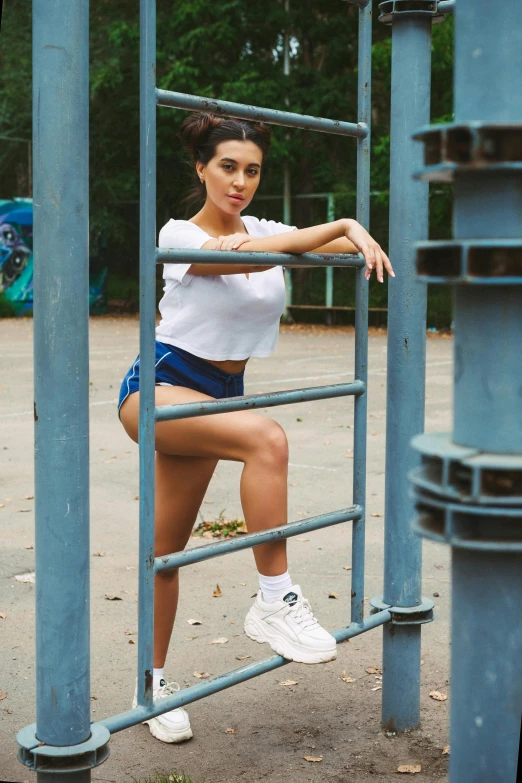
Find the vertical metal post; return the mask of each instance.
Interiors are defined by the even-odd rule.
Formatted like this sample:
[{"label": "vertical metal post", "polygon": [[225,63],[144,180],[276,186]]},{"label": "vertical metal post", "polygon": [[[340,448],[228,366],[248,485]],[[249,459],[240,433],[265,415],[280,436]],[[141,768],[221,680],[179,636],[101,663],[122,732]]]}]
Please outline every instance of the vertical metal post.
[{"label": "vertical metal post", "polygon": [[[83,0],[33,0],[33,128],[34,150],[34,377],[35,461],[36,649],[36,735],[41,744],[64,746],[82,743],[90,737],[89,513],[88,370],[88,54],[89,4]],[[67,779],[80,783],[90,780],[90,770],[70,772]],[[37,780],[50,781],[55,776],[38,771]]]},{"label": "vertical metal post", "polygon": [[155,258],[156,236],[156,93],[155,73],[156,57],[156,9],[155,0],[140,0],[140,389],[139,412],[139,471],[140,475],[139,526],[138,654],[138,703],[152,707],[154,571],[154,516],[155,446],[155,395],[154,372],[155,357],[156,269]]},{"label": "vertical metal post", "polygon": [[[354,450],[353,473],[353,502],[366,508],[366,451],[367,427],[368,337],[368,282],[364,279],[365,268],[356,270],[355,353],[355,378],[365,382],[365,393],[357,397],[354,402]],[[365,7],[359,9],[358,72],[358,122],[367,124],[368,136],[357,141],[357,207],[356,218],[365,228],[369,229],[370,149],[371,88],[372,3],[368,2]],[[359,624],[363,623],[365,532],[365,514],[352,524],[352,576],[351,599],[351,622]]]},{"label": "vertical metal post", "polygon": [[[482,551],[454,547],[452,554],[452,587],[451,734],[450,782],[462,783],[515,781],[522,706],[522,628],[519,617],[522,604],[522,536],[520,528],[510,540],[485,541]],[[522,285],[461,285],[455,287],[455,329],[454,442],[488,453],[522,455],[522,363],[519,344],[522,331]],[[518,0],[505,0],[500,9],[485,0],[459,0],[456,5],[455,74],[455,123],[511,124],[519,145],[522,137],[522,51],[520,35],[520,5]],[[502,171],[494,171],[482,166],[471,172],[457,168],[454,179],[454,235],[457,240],[468,238],[509,239],[522,237],[522,174],[508,155]],[[491,529],[502,523],[502,509],[491,509]],[[486,48],[493,39],[501,45]],[[491,253],[490,267],[496,262]]]},{"label": "vertical metal post", "polygon": [[[326,307],[332,307],[333,303],[333,267],[326,267]],[[335,219],[335,199],[333,194],[329,193],[327,196],[327,222],[333,222]],[[329,326],[332,322],[332,315],[331,311],[327,311],[326,322]]]},{"label": "vertical metal post", "polygon": [[[428,237],[428,184],[412,180],[412,171],[421,164],[423,150],[411,139],[412,131],[430,119],[431,45],[431,17],[412,12],[392,15],[392,38],[390,213],[389,253],[397,278],[389,280],[386,438],[384,604],[399,607],[413,607],[421,605],[421,541],[409,529],[414,507],[409,497],[408,470],[418,463],[419,457],[410,448],[411,438],[424,430],[426,318],[426,285],[416,280],[413,242]],[[418,726],[420,717],[420,651],[421,629],[417,624],[387,624],[383,629],[383,664],[382,725],[389,729],[402,730]]]},{"label": "vertical metal post", "polygon": [[[283,221],[286,225],[290,225],[291,221],[291,176],[289,162],[285,159],[284,166],[283,203]],[[283,70],[284,76],[290,75],[290,52],[288,22],[290,7],[290,0],[285,0],[285,10],[287,21],[287,28],[284,34],[284,53]],[[286,303],[285,310],[283,314],[285,321],[293,323],[293,319],[288,308],[292,303],[293,296],[292,283],[292,270],[287,267],[284,271],[286,286]],[[289,106],[289,100],[287,95],[284,100],[288,109]],[[287,133],[285,138],[289,140],[291,134]]]}]

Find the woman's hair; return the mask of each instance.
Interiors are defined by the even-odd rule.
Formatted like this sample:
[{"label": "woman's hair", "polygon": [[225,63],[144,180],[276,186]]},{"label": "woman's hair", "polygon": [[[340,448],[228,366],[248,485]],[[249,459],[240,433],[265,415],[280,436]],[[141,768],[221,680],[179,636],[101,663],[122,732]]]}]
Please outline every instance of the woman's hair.
[{"label": "woman's hair", "polygon": [[193,163],[200,162],[206,165],[216,154],[216,148],[219,143],[230,140],[252,141],[262,150],[264,160],[269,152],[271,134],[269,126],[261,122],[249,121],[221,117],[211,113],[201,112],[192,112],[183,121],[180,128],[180,136],[183,146],[190,156],[190,164],[195,177],[193,186],[187,196],[181,200],[180,207],[186,207],[185,213],[187,217],[195,204],[202,205],[206,198],[206,188],[197,175]]}]

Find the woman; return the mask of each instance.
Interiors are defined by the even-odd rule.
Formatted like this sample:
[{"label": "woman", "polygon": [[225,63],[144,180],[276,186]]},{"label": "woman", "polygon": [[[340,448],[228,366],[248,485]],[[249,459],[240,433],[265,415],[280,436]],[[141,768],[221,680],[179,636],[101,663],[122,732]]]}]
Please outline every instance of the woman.
[{"label": "woman", "polygon": [[[243,376],[248,357],[267,357],[276,346],[280,317],[285,307],[285,287],[282,267],[208,264],[164,264],[165,293],[158,307],[162,317],[156,332],[156,406],[243,395]],[[393,275],[390,263],[382,249],[356,221],[348,219],[302,229],[241,214],[253,199],[270,144],[270,129],[263,124],[222,118],[206,113],[188,114],[181,126],[181,139],[195,162],[198,192],[205,204],[190,220],[169,220],[159,233],[159,247],[286,252],[363,253],[367,262],[366,279],[374,267],[381,282],[384,268]],[[208,485],[220,458],[244,463],[240,486],[240,497],[247,527],[251,533],[287,523],[287,490],[288,446],[285,432],[274,420],[250,410],[156,424],[155,557],[185,549]],[[336,658],[336,640],[317,622],[298,584],[293,584],[287,568],[286,540],[277,540],[253,548],[261,588],[245,619],[245,631],[250,638],[268,644],[287,659],[307,663],[327,662]],[[166,683],[163,669],[176,612],[179,574],[177,570],[158,574],[155,579],[153,693],[155,699],[180,689],[177,683]],[[119,404],[119,417],[129,437],[138,442],[139,357],[122,382]],[[192,737],[188,714],[180,708],[148,720],[151,733],[163,742],[179,742]]]}]

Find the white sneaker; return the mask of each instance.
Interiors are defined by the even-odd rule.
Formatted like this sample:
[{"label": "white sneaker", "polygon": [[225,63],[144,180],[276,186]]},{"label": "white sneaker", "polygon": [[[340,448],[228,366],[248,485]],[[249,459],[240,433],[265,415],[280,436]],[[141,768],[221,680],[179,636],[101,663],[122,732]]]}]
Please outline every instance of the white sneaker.
[{"label": "white sneaker", "polygon": [[309,664],[327,662],[335,659],[337,654],[335,638],[322,628],[312,613],[310,603],[303,596],[299,586],[295,585],[283,598],[271,603],[264,601],[260,590],[246,617],[244,627],[245,633],[252,639],[260,643],[267,642],[276,653],[289,660]]},{"label": "white sneaker", "polygon": [[[144,724],[149,724],[149,728],[152,735],[163,742],[172,743],[178,743],[192,738],[193,734],[190,726],[189,717],[186,711],[182,708],[178,708],[147,720],[141,722]],[[172,695],[180,690],[179,684],[175,682],[168,683],[163,679],[161,679],[157,688],[153,688],[153,699],[156,700],[168,695]],[[136,684],[132,708],[137,707],[137,677]]]}]

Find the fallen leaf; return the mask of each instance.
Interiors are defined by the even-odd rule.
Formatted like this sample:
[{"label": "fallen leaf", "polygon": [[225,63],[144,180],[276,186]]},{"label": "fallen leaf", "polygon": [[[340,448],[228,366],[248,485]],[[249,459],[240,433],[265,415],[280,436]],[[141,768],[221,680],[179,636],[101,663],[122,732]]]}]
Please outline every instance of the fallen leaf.
[{"label": "fallen leaf", "polygon": [[217,584],[215,589],[213,592],[213,597],[221,597],[222,593],[220,588],[218,584]]},{"label": "fallen leaf", "polygon": [[28,573],[17,575],[14,577],[17,581],[21,582],[30,583],[35,583],[35,572],[28,572]]},{"label": "fallen leaf", "polygon": [[133,639],[129,639],[128,642],[130,644],[135,644],[135,641]]},{"label": "fallen leaf", "polygon": [[128,631],[124,631],[125,635],[136,635],[136,632]]},{"label": "fallen leaf", "polygon": [[218,638],[211,641],[210,644],[224,644],[228,642],[228,639],[224,637],[220,637],[222,638]]},{"label": "fallen leaf", "polygon": [[5,506],[5,504],[0,504],[0,508],[4,508]]},{"label": "fallen leaf", "polygon": [[284,680],[286,681],[281,681],[279,684],[283,686],[290,686],[297,685],[298,683],[298,681],[290,680]]},{"label": "fallen leaf", "polygon": [[30,500],[34,499],[34,495],[28,495],[24,496],[24,498]]},{"label": "fallen leaf", "polygon": [[190,619],[187,620],[188,624],[193,625],[200,625],[203,623],[199,620],[190,618]]},{"label": "fallen leaf", "polygon": [[444,747],[442,751],[442,755],[450,755],[450,746],[448,745]]},{"label": "fallen leaf", "polygon": [[191,641],[195,639],[199,637],[190,636],[185,638],[189,641]]},{"label": "fallen leaf", "polygon": [[376,686],[371,689],[372,691],[376,691],[382,689],[382,687],[383,686],[380,685]]},{"label": "fallen leaf", "polygon": [[334,592],[330,592],[328,597],[332,599],[338,599],[339,597],[339,595],[338,594]]},{"label": "fallen leaf", "polygon": [[424,665],[424,659],[421,659],[420,664],[423,665]]},{"label": "fallen leaf", "polygon": [[94,700],[98,700],[98,697],[95,695],[91,695],[91,699]]},{"label": "fallen leaf", "polygon": [[295,540],[301,542],[308,542],[310,540],[309,538],[297,537],[296,536]]},{"label": "fallen leaf", "polygon": [[438,597],[436,598],[440,597],[439,593],[438,592],[434,592],[433,595],[433,597]]},{"label": "fallen leaf", "polygon": [[372,667],[368,667],[364,670],[369,674],[378,674],[382,673],[382,669],[380,668]]},{"label": "fallen leaf", "polygon": [[355,682],[355,678],[353,678],[349,676],[343,671],[341,678],[344,682],[349,683]]},{"label": "fallen leaf", "polygon": [[308,762],[320,762],[324,759],[323,758],[322,756],[318,757],[310,756],[306,756],[302,757]]},{"label": "fallen leaf", "polygon": [[444,701],[448,698],[447,695],[437,691],[430,691],[429,696],[435,700],[440,701]]},{"label": "fallen leaf", "polygon": [[0,700],[2,700],[6,698],[7,697],[7,693],[5,693],[2,691],[0,691]]},{"label": "fallen leaf", "polygon": [[96,556],[101,557],[106,556],[106,553],[104,552],[97,552],[93,553],[93,556]]},{"label": "fallen leaf", "polygon": [[421,771],[421,765],[416,764],[414,765],[401,765],[397,768],[397,772],[402,773],[417,773]]},{"label": "fallen leaf", "polygon": [[233,728],[227,728],[225,731],[225,733],[230,734],[236,734],[237,732],[237,730]]},{"label": "fallen leaf", "polygon": [[246,583],[244,582],[240,582],[239,585],[242,586],[246,586]]},{"label": "fallen leaf", "polygon": [[206,672],[202,672],[194,671],[193,673],[194,677],[195,677],[199,679],[205,679],[210,677],[211,676],[210,674]]},{"label": "fallen leaf", "polygon": [[135,495],[135,500],[139,500],[139,495]]},{"label": "fallen leaf", "polygon": [[118,601],[124,600],[120,597],[115,595],[110,595],[106,594],[105,596],[106,600],[120,600]]},{"label": "fallen leaf", "polygon": [[212,504],[215,502],[211,500],[204,500],[203,502],[206,504]]},{"label": "fallen leaf", "polygon": [[374,517],[381,517],[384,516],[380,513],[372,513],[371,516]]},{"label": "fallen leaf", "polygon": [[32,510],[30,509],[18,509],[17,511],[20,513],[24,513],[29,512]]},{"label": "fallen leaf", "polygon": [[350,566],[343,566],[343,569],[348,571],[353,569],[352,568],[351,566]]},{"label": "fallen leaf", "polygon": [[236,655],[236,660],[242,661],[251,658],[251,656],[249,655],[238,655],[237,657]]}]

